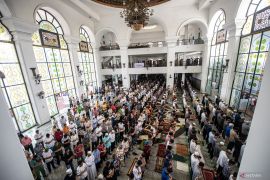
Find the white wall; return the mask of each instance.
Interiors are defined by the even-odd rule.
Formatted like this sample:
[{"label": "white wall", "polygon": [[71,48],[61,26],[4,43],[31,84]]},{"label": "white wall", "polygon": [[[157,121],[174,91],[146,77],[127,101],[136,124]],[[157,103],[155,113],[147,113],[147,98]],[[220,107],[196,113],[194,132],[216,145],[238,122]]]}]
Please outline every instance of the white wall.
[{"label": "white wall", "polygon": [[159,32],[155,32],[139,33],[132,33],[131,38],[131,43],[139,43],[150,42],[165,41],[165,32],[163,31],[157,31]]}]

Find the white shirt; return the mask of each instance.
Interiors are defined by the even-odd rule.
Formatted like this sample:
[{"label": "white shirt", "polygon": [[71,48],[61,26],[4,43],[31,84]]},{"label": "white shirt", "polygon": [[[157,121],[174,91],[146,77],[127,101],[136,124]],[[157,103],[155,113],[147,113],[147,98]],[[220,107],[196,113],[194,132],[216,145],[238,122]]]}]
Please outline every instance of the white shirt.
[{"label": "white shirt", "polygon": [[123,123],[119,123],[118,125],[119,129],[120,132],[124,132],[125,130],[124,124]]},{"label": "white shirt", "polygon": [[72,133],[76,133],[75,132],[77,128],[77,125],[75,123],[71,123],[70,122],[69,127]]},{"label": "white shirt", "polygon": [[34,136],[34,138],[36,141],[36,143],[40,143],[43,142],[43,137],[42,133],[38,133],[37,135],[37,132]]},{"label": "white shirt", "polygon": [[77,175],[79,175],[80,179],[85,179],[88,175],[87,170],[87,166],[84,162],[83,164],[80,168],[80,166],[77,167]]},{"label": "white shirt", "polygon": [[102,136],[102,127],[100,126],[95,129],[97,130],[95,130],[98,137]]},{"label": "white shirt", "polygon": [[199,164],[199,162],[200,162],[198,158],[195,158],[194,154],[192,154],[191,157],[191,167],[193,171],[195,167],[195,166]]},{"label": "white shirt", "polygon": [[111,133],[110,132],[109,137],[111,141],[111,142],[115,142],[115,133]]},{"label": "white shirt", "polygon": [[[53,160],[52,151],[53,150],[49,149],[48,152],[43,152],[42,155],[45,160],[46,163],[51,162]],[[47,160],[47,158],[48,158],[48,159]]]},{"label": "white shirt", "polygon": [[206,116],[204,112],[201,114],[201,122],[205,122],[206,118]]},{"label": "white shirt", "polygon": [[194,140],[191,140],[190,145],[190,153],[192,154],[196,151],[197,147],[197,146]]},{"label": "white shirt", "polygon": [[48,137],[50,138],[45,137],[44,141],[45,147],[50,148],[54,147],[55,141],[53,137],[53,136]]},{"label": "white shirt", "polygon": [[219,156],[217,160],[217,169],[218,167],[219,166],[223,167],[224,165],[228,160],[228,158],[225,151],[221,150],[223,151],[220,151]]},{"label": "white shirt", "polygon": [[133,171],[134,176],[134,180],[141,180],[142,178],[142,173],[140,165],[139,167],[134,166]]},{"label": "white shirt", "polygon": [[85,161],[86,165],[90,167],[90,166],[95,165],[95,159],[93,155],[93,153],[91,156],[87,156],[85,159]]}]

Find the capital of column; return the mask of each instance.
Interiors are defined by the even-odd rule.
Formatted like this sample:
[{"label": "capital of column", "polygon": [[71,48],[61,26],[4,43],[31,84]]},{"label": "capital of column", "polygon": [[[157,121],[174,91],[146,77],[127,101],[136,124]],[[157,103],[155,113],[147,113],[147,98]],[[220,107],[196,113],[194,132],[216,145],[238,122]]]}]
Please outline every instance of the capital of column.
[{"label": "capital of column", "polygon": [[67,44],[78,45],[80,41],[81,40],[77,37],[68,35],[64,35],[65,41],[66,39]]},{"label": "capital of column", "polygon": [[12,17],[4,17],[1,19],[2,21],[11,33],[13,35],[14,41],[21,41],[32,42],[32,34],[38,30],[39,28],[39,26],[37,24],[31,23],[26,22],[18,18]]},{"label": "capital of column", "polygon": [[241,36],[241,32],[244,24],[245,24],[246,20],[244,19],[235,19],[235,21],[230,23],[226,23],[224,26],[224,28],[229,34],[229,38],[232,37],[237,37]]},{"label": "capital of column", "polygon": [[177,42],[179,38],[178,36],[168,36],[164,38],[166,39],[165,40],[166,42],[168,47],[175,47],[177,44]]},{"label": "capital of column", "polygon": [[117,42],[120,47],[120,49],[127,49],[128,45],[129,47],[130,41],[126,39],[121,39],[117,41]]}]

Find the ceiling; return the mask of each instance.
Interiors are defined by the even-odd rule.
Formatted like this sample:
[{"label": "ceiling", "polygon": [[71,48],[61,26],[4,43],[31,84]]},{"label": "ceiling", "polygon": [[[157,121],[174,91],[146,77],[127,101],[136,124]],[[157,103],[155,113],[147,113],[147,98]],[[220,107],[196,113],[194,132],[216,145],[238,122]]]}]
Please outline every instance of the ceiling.
[{"label": "ceiling", "polygon": [[[123,8],[123,4],[124,0],[92,0],[92,1],[108,6],[112,7]],[[152,6],[167,2],[170,0],[150,0],[149,5]],[[144,0],[142,1],[146,1],[148,0]],[[125,0],[127,1],[129,0]]]}]

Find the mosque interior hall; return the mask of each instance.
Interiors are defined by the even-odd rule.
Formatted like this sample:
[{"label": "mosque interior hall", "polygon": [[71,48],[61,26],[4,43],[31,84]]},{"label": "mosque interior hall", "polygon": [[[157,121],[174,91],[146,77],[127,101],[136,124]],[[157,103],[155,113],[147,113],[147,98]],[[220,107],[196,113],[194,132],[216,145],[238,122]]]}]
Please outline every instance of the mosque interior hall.
[{"label": "mosque interior hall", "polygon": [[270,0],[53,0],[0,0],[0,134],[2,141],[0,148],[0,180],[250,180],[270,180],[270,160],[268,139],[270,90],[270,57]]}]

